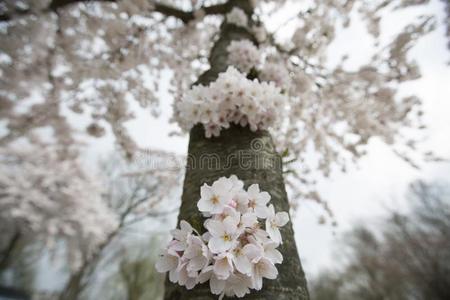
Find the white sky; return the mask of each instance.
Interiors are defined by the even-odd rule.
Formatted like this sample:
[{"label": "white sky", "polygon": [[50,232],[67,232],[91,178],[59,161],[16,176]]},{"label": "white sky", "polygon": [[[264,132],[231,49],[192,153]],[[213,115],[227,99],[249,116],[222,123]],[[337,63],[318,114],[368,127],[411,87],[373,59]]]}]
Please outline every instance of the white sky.
[{"label": "white sky", "polygon": [[[320,193],[329,203],[340,225],[335,229],[337,236],[332,235],[333,229],[329,226],[318,225],[318,216],[325,213],[316,203],[306,202],[301,205],[294,222],[297,243],[307,277],[312,277],[320,268],[332,267],[337,258],[335,245],[339,234],[352,226],[355,221],[370,221],[375,216],[383,215],[387,207],[406,207],[402,198],[408,184],[415,179],[447,179],[450,171],[450,163],[432,163],[424,165],[421,170],[415,170],[393,154],[388,147],[377,140],[372,140],[368,148],[368,155],[361,159],[357,167],[350,168],[346,174],[334,173],[329,179],[319,182],[318,188]],[[436,30],[421,40],[411,53],[411,57],[418,60],[422,69],[423,77],[402,87],[401,94],[415,94],[423,99],[425,116],[429,137],[423,144],[445,158],[450,158],[450,69],[447,64],[450,60],[450,51],[446,49],[445,29],[442,22],[445,18],[442,1],[435,0],[425,8],[421,8],[421,12],[437,14],[439,19],[439,26]],[[161,104],[162,116],[157,119],[149,119],[147,111],[135,109],[138,118],[126,124],[134,138],[143,147],[162,149],[182,154],[187,154],[188,137],[169,137],[168,133],[177,128],[175,124],[168,125],[171,108],[171,98],[161,93]],[[330,65],[335,64],[343,53],[350,54],[350,63],[356,65],[365,62],[373,49],[367,37],[364,24],[356,21],[350,29],[340,33],[330,48]],[[102,139],[86,139],[89,146],[86,153],[88,160],[96,159],[112,150],[112,140],[110,136]],[[409,16],[418,11],[413,8],[382,21],[382,30],[390,33],[403,27]],[[77,126],[82,131],[87,124],[87,120],[72,115]]]}]

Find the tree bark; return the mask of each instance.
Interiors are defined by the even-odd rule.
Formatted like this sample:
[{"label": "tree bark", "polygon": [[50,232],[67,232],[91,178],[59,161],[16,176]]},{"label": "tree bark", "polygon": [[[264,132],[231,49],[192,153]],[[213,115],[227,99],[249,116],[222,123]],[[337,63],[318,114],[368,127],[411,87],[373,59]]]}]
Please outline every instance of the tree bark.
[{"label": "tree bark", "polygon": [[[197,204],[200,197],[200,188],[203,183],[211,184],[220,177],[234,174],[245,183],[245,188],[254,183],[258,183],[261,189],[270,193],[272,203],[277,211],[290,211],[282,173],[282,163],[281,158],[277,152],[270,134],[266,131],[252,132],[248,127],[232,126],[226,130],[222,130],[219,137],[205,138],[205,133],[202,125],[197,125],[191,130],[188,152],[188,160],[183,190],[182,201],[178,220],[188,220],[199,232],[204,232],[203,225],[204,220],[198,211]],[[284,259],[283,263],[277,266],[279,273],[278,278],[274,280],[264,280],[262,291],[253,291],[244,298],[249,299],[275,299],[286,300],[294,299],[305,300],[309,299],[306,281],[294,239],[294,234],[291,221],[281,231],[283,238],[283,243],[279,249],[283,255]],[[255,40],[251,33],[245,29],[232,25],[224,23],[221,29],[221,35],[211,51],[210,60],[211,68],[201,76],[196,84],[207,84],[215,80],[220,72],[226,71],[228,56],[226,49],[232,40],[248,39]],[[208,282],[190,290],[170,282],[166,278],[165,291],[165,300],[204,299],[217,299],[218,296],[211,293]],[[247,1],[241,1],[235,3],[250,15],[252,10]]]}]

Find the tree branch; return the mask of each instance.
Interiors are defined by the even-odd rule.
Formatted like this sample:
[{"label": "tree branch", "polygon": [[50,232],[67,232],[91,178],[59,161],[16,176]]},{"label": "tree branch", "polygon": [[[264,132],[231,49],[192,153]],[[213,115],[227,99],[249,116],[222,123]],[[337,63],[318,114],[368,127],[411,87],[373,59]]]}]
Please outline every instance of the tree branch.
[{"label": "tree branch", "polygon": [[[166,16],[170,16],[175,17],[179,19],[185,23],[187,23],[195,19],[194,11],[185,11],[169,5],[154,2],[154,11],[162,14]],[[199,8],[204,11],[206,15],[219,14],[224,14],[228,12],[231,8],[232,4],[235,0],[230,0],[230,1],[220,4],[213,5]],[[49,10],[55,11],[55,10],[77,2],[117,2],[117,0],[52,0],[49,6]]]},{"label": "tree branch", "polygon": [[[156,2],[149,0],[149,1],[153,2],[154,6],[153,12],[157,12],[169,17],[174,17],[179,19],[185,23],[187,23],[195,19],[195,11],[185,11],[172,6]],[[100,2],[107,2],[114,3],[119,1],[117,0],[52,0],[47,8],[43,9],[41,12],[46,12],[55,11],[66,6],[77,3]],[[213,5],[200,7],[198,10],[203,10],[206,15],[227,14],[238,0],[230,0],[224,3]],[[15,17],[21,17],[37,13],[29,9],[12,9],[0,12],[0,22],[12,21]]]}]

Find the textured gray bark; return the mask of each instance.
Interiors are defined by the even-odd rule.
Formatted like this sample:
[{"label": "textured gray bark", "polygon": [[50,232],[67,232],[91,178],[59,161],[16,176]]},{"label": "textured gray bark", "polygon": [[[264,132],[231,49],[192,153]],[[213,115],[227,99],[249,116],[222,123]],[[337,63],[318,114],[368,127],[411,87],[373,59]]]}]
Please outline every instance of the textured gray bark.
[{"label": "textured gray bark", "polygon": [[[220,137],[208,139],[204,138],[204,129],[198,125],[190,132],[189,157],[185,180],[179,218],[186,220],[202,233],[203,220],[199,213],[196,205],[199,198],[201,184],[206,183],[210,184],[221,176],[228,176],[234,174],[244,181],[247,188],[250,184],[258,183],[262,190],[269,192],[272,197],[271,201],[277,211],[290,211],[282,175],[281,157],[276,153],[270,134],[266,131],[251,132],[248,128],[233,126],[229,129],[221,132]],[[290,221],[281,231],[283,238],[283,244],[279,247],[284,259],[282,264],[277,266],[280,276],[275,280],[264,280],[263,289],[259,292],[254,291],[244,298],[249,299],[299,299],[304,300],[309,299],[305,278],[295,243],[293,229]],[[200,285],[189,291],[184,287],[173,284],[166,280],[165,300],[188,299],[217,299],[217,296],[211,294],[208,284]]]},{"label": "textured gray bark", "polygon": [[[261,189],[270,193],[272,197],[271,202],[275,207],[276,211],[290,211],[282,173],[281,157],[276,152],[272,138],[267,131],[252,132],[248,127],[232,126],[226,130],[222,130],[220,136],[206,139],[202,125],[197,125],[191,130],[188,154],[188,159],[182,197],[179,220],[185,219],[200,232],[204,232],[203,225],[203,219],[199,213],[197,203],[200,197],[200,188],[203,183],[211,184],[220,177],[234,175],[245,182],[245,188],[254,183],[258,183]],[[281,231],[283,238],[283,243],[279,248],[284,258],[283,264],[277,266],[280,276],[275,280],[264,280],[262,291],[253,291],[244,298],[249,299],[278,299],[283,300],[292,299],[305,300],[309,299],[306,281],[294,239],[294,234],[291,221]],[[232,40],[248,39],[255,42],[254,36],[245,29],[223,23],[220,35],[213,48],[209,59],[211,67],[208,71],[201,75],[197,83],[206,85],[215,80],[219,74],[228,68],[228,55],[226,49]],[[218,295],[212,295],[208,283],[196,286],[192,291],[166,280],[165,287],[165,300],[192,299],[217,299]],[[247,0],[229,1],[230,5],[238,6],[250,15],[252,9]]]}]

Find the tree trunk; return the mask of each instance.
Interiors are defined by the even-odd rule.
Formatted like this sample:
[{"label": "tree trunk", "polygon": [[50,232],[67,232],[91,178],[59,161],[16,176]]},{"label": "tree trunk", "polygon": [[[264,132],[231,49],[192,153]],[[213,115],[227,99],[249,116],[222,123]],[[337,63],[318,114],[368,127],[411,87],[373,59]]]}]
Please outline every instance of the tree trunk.
[{"label": "tree trunk", "polygon": [[[229,176],[233,174],[244,181],[246,188],[253,183],[258,183],[262,190],[269,192],[276,211],[290,211],[282,173],[282,163],[281,158],[276,151],[272,138],[267,131],[252,132],[248,127],[232,126],[226,130],[222,130],[219,137],[205,138],[205,133],[202,125],[197,125],[191,130],[188,154],[188,159],[179,218],[186,220],[191,223],[193,227],[203,233],[203,220],[197,208],[197,203],[200,198],[200,188],[203,183],[211,184],[221,176]],[[305,300],[309,299],[305,278],[294,239],[294,234],[291,221],[281,231],[283,238],[283,243],[279,249],[283,255],[284,259],[283,263],[277,266],[279,273],[277,280],[264,280],[262,291],[253,291],[244,298],[249,299],[298,299]],[[211,51],[210,60],[211,68],[200,77],[197,83],[205,85],[215,80],[218,74],[226,70],[228,57],[226,49],[232,40],[249,39],[254,41],[254,37],[246,29],[223,23],[221,30],[221,35]],[[165,300],[194,299],[217,299],[218,296],[211,294],[208,282],[189,290],[166,280]],[[251,11],[248,1],[234,2],[250,15]]]}]

